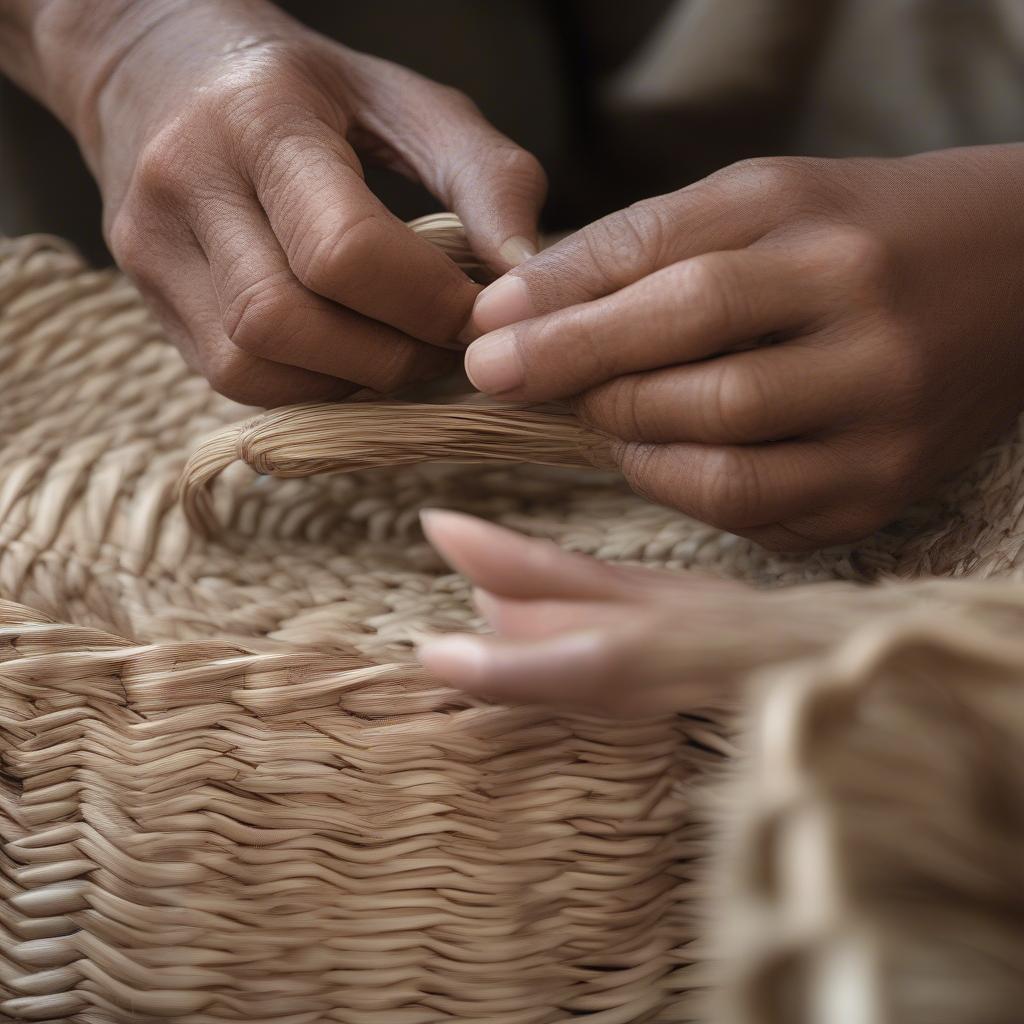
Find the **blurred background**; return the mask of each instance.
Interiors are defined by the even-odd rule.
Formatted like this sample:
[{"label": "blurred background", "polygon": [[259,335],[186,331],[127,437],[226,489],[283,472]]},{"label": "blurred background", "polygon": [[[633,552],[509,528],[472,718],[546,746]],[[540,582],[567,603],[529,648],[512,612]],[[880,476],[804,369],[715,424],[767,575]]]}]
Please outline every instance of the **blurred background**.
[{"label": "blurred background", "polygon": [[[645,196],[676,189],[738,159],[759,155],[895,155],[955,145],[1016,141],[1024,137],[1024,0],[628,0],[375,0],[371,4],[286,0],[278,5],[311,27],[360,50],[390,59],[468,92],[495,125],[540,157],[552,180],[544,227],[553,231],[570,229]],[[0,233],[44,231],[70,238],[95,262],[109,262],[100,232],[100,201],[73,142],[56,121],[9,83],[0,79]],[[410,218],[439,208],[423,191],[388,171],[368,169],[370,183],[399,216]]]}]

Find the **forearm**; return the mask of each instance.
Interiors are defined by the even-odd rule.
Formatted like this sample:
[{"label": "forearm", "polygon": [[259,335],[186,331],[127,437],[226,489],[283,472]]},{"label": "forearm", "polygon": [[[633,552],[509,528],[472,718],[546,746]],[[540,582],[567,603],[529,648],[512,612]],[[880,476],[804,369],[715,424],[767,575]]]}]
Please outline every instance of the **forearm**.
[{"label": "forearm", "polygon": [[182,6],[181,0],[0,0],[0,70],[52,111],[70,129],[89,156],[97,129],[95,113],[99,94],[133,44]]}]

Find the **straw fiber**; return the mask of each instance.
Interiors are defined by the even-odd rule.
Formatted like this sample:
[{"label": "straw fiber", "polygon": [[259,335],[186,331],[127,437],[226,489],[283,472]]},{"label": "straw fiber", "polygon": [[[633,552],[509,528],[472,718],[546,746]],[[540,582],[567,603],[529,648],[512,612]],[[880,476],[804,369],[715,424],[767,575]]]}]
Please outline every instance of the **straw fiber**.
[{"label": "straw fiber", "polygon": [[[848,862],[812,828],[800,849],[832,869],[821,916],[807,923],[795,881],[769,888],[755,869],[797,805],[858,821],[869,785],[854,793],[841,781],[903,722],[935,720],[959,760],[947,770],[950,786],[972,763],[974,737],[960,717],[943,715],[906,682],[907,652],[967,701],[966,678],[985,681],[968,698],[1016,771],[1009,733],[1024,735],[1016,694],[1020,650],[993,638],[1022,614],[1006,584],[944,583],[922,599],[949,628],[929,632],[902,613],[917,601],[898,586],[864,589],[847,584],[883,575],[1016,576],[1021,572],[1022,436],[1015,432],[931,505],[861,545],[797,559],[777,556],[632,496],[604,466],[606,443],[560,413],[359,402],[257,413],[216,396],[165,341],[131,285],[115,272],[90,270],[56,238],[0,239],[0,1019],[105,1023],[135,1021],[391,1024],[685,1021],[709,1012],[765,1023],[822,1019],[777,1011],[763,994],[780,975],[777,939],[786,935],[791,964],[818,964],[820,928],[840,936],[854,911],[873,956],[879,871],[907,851],[868,848]],[[628,722],[486,705],[447,690],[416,667],[411,645],[425,633],[478,628],[465,582],[445,569],[418,533],[417,511],[428,505],[466,510],[603,558],[678,568],[697,566],[766,586],[833,580],[834,625],[794,630],[793,665],[765,679],[743,744],[723,711]],[[736,758],[723,815],[746,856],[724,872],[721,950],[705,942],[701,911],[713,889],[698,869],[720,827],[702,781]],[[960,861],[930,876],[934,898],[1003,893],[1011,838],[978,833],[970,852],[1003,850],[990,886],[966,884]],[[740,949],[736,1007],[703,1009],[724,948]],[[456,225],[442,217],[419,227],[467,264]],[[950,790],[949,820],[982,820],[970,785]],[[823,1000],[836,999],[849,972],[812,968]],[[858,711],[877,683],[894,718]],[[886,973],[856,975],[883,1005]],[[758,722],[791,723],[762,750]],[[905,764],[931,765],[935,748],[921,741]],[[912,795],[893,792],[879,814],[899,815]],[[821,705],[835,746],[814,740]],[[784,591],[793,620],[801,621],[800,590]],[[757,620],[744,666],[758,668]],[[1005,921],[976,933],[1003,942]],[[993,972],[993,1001],[1010,990]],[[939,809],[922,800],[921,820]]]}]

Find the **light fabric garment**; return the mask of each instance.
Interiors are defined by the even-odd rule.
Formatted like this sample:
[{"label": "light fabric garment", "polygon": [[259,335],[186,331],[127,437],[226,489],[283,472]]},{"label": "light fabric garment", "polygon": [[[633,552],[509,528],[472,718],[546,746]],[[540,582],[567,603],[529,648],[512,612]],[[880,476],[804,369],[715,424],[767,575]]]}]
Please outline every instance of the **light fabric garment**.
[{"label": "light fabric garment", "polygon": [[[1018,141],[1024,138],[1024,4],[1017,0],[679,0],[649,42],[608,86],[608,102],[622,112],[659,106],[693,108],[764,102],[772,96],[794,102],[794,150],[821,155],[899,155],[950,146]],[[799,97],[791,93],[796,83],[805,84]]]}]

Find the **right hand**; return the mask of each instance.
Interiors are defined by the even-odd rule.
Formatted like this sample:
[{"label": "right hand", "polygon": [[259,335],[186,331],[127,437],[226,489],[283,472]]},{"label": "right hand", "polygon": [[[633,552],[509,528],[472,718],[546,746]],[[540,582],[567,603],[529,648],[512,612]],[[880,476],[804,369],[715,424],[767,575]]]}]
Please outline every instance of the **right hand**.
[{"label": "right hand", "polygon": [[[118,264],[133,278],[190,364],[220,392],[245,404],[266,406],[344,396],[362,386],[383,393],[436,374],[451,365],[450,345],[467,322],[478,289],[450,260],[394,217],[366,187],[357,150],[418,180],[464,220],[473,249],[499,274],[529,254],[546,185],[538,162],[491,126],[466,96],[398,66],[348,49],[304,28],[268,3],[236,0],[178,3],[173,0],[140,0],[124,25],[112,18],[111,29],[136,38],[101,72],[77,134],[103,193],[107,239]],[[139,32],[138,13],[164,8]]]}]

